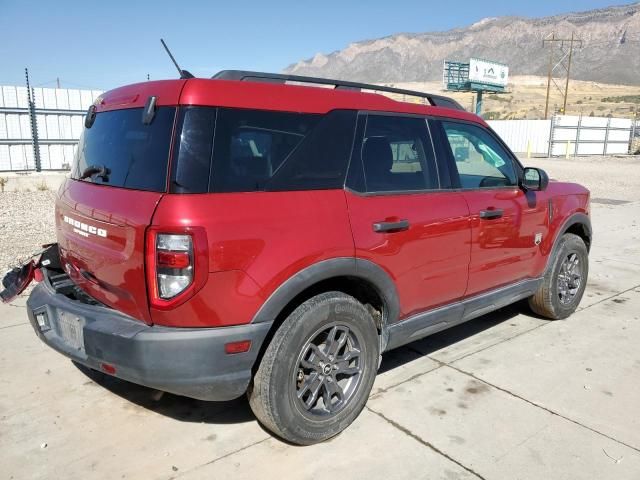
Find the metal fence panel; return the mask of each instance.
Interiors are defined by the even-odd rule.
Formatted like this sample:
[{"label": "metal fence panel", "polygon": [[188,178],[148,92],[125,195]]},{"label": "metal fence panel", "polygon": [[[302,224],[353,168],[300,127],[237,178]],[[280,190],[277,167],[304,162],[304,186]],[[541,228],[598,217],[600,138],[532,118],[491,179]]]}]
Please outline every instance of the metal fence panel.
[{"label": "metal fence panel", "polygon": [[547,154],[548,148],[551,120],[496,120],[487,122],[505,142],[512,151],[521,153],[530,151],[535,154]]}]

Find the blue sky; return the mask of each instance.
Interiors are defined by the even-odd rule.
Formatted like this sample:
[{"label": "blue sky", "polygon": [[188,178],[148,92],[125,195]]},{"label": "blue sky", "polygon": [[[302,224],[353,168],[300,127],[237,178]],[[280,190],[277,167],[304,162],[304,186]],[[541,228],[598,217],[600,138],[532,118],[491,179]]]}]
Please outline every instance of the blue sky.
[{"label": "blue sky", "polygon": [[446,2],[431,2],[415,0],[322,1],[286,0],[277,2],[229,0],[223,1],[170,1],[160,0],[144,2],[114,0],[98,1],[36,1],[0,0],[0,84],[24,84],[24,66],[29,67],[33,85],[51,86],[58,76],[63,87],[108,89],[119,85],[145,80],[148,73],[152,79],[174,78],[177,74],[158,41],[160,37],[165,38],[181,66],[198,76],[207,77],[219,70],[232,68],[271,71],[279,71],[290,64],[319,52],[327,53],[343,48],[351,42],[403,32],[439,31],[467,25],[487,16],[513,15],[535,17],[612,5],[611,0],[543,0],[520,2],[509,0],[485,0]]}]

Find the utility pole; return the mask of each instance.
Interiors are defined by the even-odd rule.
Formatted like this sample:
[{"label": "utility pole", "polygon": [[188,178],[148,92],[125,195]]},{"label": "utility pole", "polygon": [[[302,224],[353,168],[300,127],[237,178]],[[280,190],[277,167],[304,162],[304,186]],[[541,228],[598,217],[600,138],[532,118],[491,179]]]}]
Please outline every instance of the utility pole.
[{"label": "utility pole", "polygon": [[60,80],[57,76],[56,80],[56,84],[58,89],[62,88],[61,87],[60,84]]},{"label": "utility pole", "polygon": [[[548,111],[550,91],[551,82],[553,65],[553,42],[555,39],[555,33],[552,33],[551,42],[551,46],[549,56],[548,79],[547,84],[546,97],[545,110],[545,114],[544,119],[546,120],[548,117]],[[544,47],[544,40],[543,45]]]},{"label": "utility pole", "polygon": [[[543,47],[549,45],[550,54],[549,55],[549,62],[546,101],[545,104],[545,119],[548,119],[548,111],[551,86],[552,82],[563,97],[563,106],[562,113],[566,113],[567,98],[569,89],[570,74],[574,48],[575,46],[582,47],[582,40],[574,38],[576,34],[572,33],[571,38],[557,38],[553,32],[550,38],[543,39]],[[565,79],[564,88],[556,80],[553,75],[555,70],[564,70]],[[555,52],[557,47],[559,47],[559,57],[558,62],[554,63],[556,57]]]}]

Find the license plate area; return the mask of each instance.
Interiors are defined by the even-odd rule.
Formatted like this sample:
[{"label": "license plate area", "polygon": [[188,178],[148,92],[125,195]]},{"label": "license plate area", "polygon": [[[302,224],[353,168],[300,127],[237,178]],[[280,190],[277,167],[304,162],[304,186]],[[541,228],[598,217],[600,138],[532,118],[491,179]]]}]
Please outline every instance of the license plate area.
[{"label": "license plate area", "polygon": [[71,349],[84,353],[85,350],[83,329],[85,324],[85,318],[60,310],[58,312],[58,334],[65,344]]}]

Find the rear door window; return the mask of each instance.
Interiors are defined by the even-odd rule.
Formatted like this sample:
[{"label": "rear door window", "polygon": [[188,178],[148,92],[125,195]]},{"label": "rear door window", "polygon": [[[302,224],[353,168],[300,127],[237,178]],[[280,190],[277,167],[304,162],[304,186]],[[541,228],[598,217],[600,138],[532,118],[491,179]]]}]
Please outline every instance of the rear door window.
[{"label": "rear door window", "polygon": [[172,191],[178,193],[233,192],[304,190],[342,188],[351,151],[357,114],[353,111],[335,110],[324,115],[284,112],[220,108],[189,107],[183,110],[181,133],[172,175]]},{"label": "rear door window", "polygon": [[415,191],[437,189],[439,185],[433,149],[426,122],[424,118],[369,114],[367,118],[365,131],[360,153],[364,174],[365,185],[367,192]]},{"label": "rear door window", "polygon": [[176,108],[172,107],[159,107],[151,124],[144,125],[142,121],[142,108],[118,110],[98,113],[91,128],[85,129],[79,141],[71,177],[79,180],[86,169],[91,166],[104,167],[110,173],[103,177],[96,175],[87,178],[82,181],[122,188],[162,192],[166,191],[166,184],[169,152]]}]

